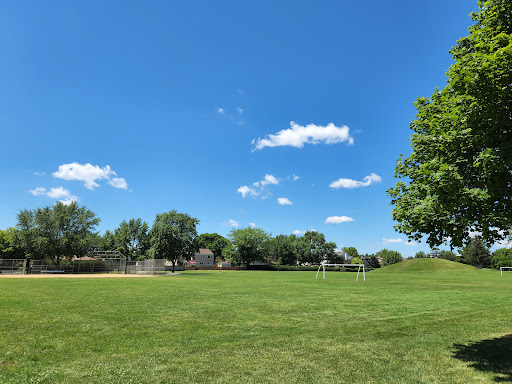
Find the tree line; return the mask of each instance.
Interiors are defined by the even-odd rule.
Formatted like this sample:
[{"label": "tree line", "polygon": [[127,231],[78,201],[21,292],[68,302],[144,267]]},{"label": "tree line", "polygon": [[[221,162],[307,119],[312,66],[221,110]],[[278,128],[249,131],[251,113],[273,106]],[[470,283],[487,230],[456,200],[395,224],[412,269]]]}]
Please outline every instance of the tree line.
[{"label": "tree line", "polygon": [[[291,235],[278,235],[274,237],[263,229],[250,227],[231,230],[227,238],[215,233],[197,234],[197,227],[199,220],[184,213],[173,211],[156,215],[153,226],[139,218],[124,220],[114,230],[106,230],[102,236],[96,229],[100,221],[94,212],[74,202],[68,205],[59,202],[54,205],[32,210],[22,210],[17,214],[17,227],[0,230],[0,258],[18,259],[22,258],[45,259],[57,264],[65,259],[80,258],[93,252],[110,251],[118,251],[131,260],[141,260],[149,258],[163,258],[172,261],[173,266],[181,259],[188,259],[201,248],[209,248],[214,254],[214,259],[228,260],[235,265],[247,265],[257,262],[266,262],[283,265],[318,264],[325,259],[334,264],[347,262],[340,252],[336,252],[336,243],[327,241],[324,234],[316,231],[308,231],[301,236]],[[376,255],[359,255],[355,247],[344,247],[344,251],[353,258],[353,263],[364,263],[369,267],[380,267]],[[391,257],[385,262],[392,263]]]},{"label": "tree line", "polygon": [[[156,215],[152,226],[139,218],[124,220],[113,230],[106,230],[102,236],[96,230],[100,220],[92,211],[75,203],[68,205],[58,203],[54,205],[33,210],[21,210],[17,216],[17,227],[0,230],[0,258],[18,259],[22,258],[45,259],[58,264],[64,259],[79,258],[97,251],[118,251],[131,260],[141,260],[149,258],[163,258],[171,261],[174,267],[181,259],[189,259],[201,248],[208,248],[214,253],[214,260],[227,260],[236,265],[249,265],[256,262],[264,262],[281,265],[317,265],[326,259],[331,263],[348,263],[341,252],[337,252],[335,243],[327,241],[324,234],[316,231],[307,231],[301,237],[294,234],[274,236],[260,228],[249,227],[232,229],[226,238],[216,233],[197,234],[197,227],[199,220],[184,213],[173,211]],[[512,250],[501,249],[491,254],[481,237],[477,236],[457,255],[453,252],[433,248],[429,255],[424,252],[418,252],[415,258],[437,257],[473,265],[498,268],[512,265]],[[377,268],[381,265],[389,265],[402,261],[402,256],[398,251],[383,249],[374,254],[360,255],[355,247],[345,247],[341,249],[352,258],[351,264],[364,264],[368,268]]]}]

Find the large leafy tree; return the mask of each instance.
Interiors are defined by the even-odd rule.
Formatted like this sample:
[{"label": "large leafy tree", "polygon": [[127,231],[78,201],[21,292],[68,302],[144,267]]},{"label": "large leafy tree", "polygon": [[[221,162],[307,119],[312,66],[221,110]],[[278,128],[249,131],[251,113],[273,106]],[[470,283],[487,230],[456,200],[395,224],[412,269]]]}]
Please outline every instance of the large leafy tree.
[{"label": "large leafy tree", "polygon": [[145,255],[149,248],[149,228],[147,223],[139,218],[135,219],[131,219],[128,221],[124,220],[120,223],[119,227],[115,229],[114,234],[116,249],[123,253],[124,255],[133,259],[141,259],[145,257]]},{"label": "large leafy tree", "polygon": [[354,247],[343,247],[342,250],[352,257],[359,257],[359,255],[357,249]]},{"label": "large leafy tree", "polygon": [[265,253],[267,250],[267,243],[270,238],[270,234],[259,228],[247,227],[248,228],[234,229],[229,232],[229,237],[233,246],[232,260],[234,264],[245,264],[247,267],[251,262],[263,261],[265,257]]},{"label": "large leafy tree", "polygon": [[511,0],[479,1],[479,11],[470,14],[475,23],[469,30],[469,36],[461,38],[451,52],[455,62],[447,72],[447,86],[441,90],[436,90],[430,98],[421,97],[416,101],[417,115],[410,127],[414,132],[411,138],[412,153],[408,158],[399,157],[395,175],[403,179],[388,191],[394,205],[393,217],[398,223],[395,229],[418,241],[425,234],[427,243],[433,246],[447,242],[456,247],[468,243],[472,231],[480,232],[488,245],[509,235],[512,224],[512,10]]},{"label": "large leafy tree", "polygon": [[206,248],[213,252],[214,256],[214,264],[216,259],[222,256],[223,249],[229,245],[229,240],[222,236],[216,233],[206,233],[200,235],[196,237],[195,242],[196,248]]},{"label": "large leafy tree", "polygon": [[272,238],[269,242],[269,249],[270,255],[273,261],[279,264],[286,265],[295,265],[297,261],[297,249],[296,244],[297,240],[297,236],[292,234],[288,236],[282,234]]},{"label": "large leafy tree", "polygon": [[167,213],[157,214],[153,225],[150,231],[150,255],[154,258],[163,258],[172,261],[172,271],[174,274],[176,262],[181,258],[189,256],[195,250],[194,240],[197,235],[197,231],[196,227],[199,223],[199,220],[183,213],[173,210]]},{"label": "large leafy tree", "polygon": [[94,242],[97,235],[94,231],[100,220],[92,211],[80,206],[75,202],[68,205],[58,202],[52,207],[39,208],[35,210],[22,210],[18,215],[18,223],[17,227],[21,244],[26,254],[36,258],[48,258],[59,264],[61,258],[74,256],[81,257],[87,254]]},{"label": "large leafy tree", "polygon": [[496,250],[493,254],[491,260],[492,267],[498,269],[501,267],[511,267],[512,265],[512,249],[510,249],[503,248]]},{"label": "large leafy tree", "polygon": [[382,249],[376,253],[376,257],[381,257],[382,259],[382,264],[385,266],[394,264],[402,261],[402,257],[400,253],[397,251],[390,250],[386,249]]},{"label": "large leafy tree", "polygon": [[0,258],[7,259],[20,259],[25,257],[25,254],[23,250],[19,245],[18,240],[18,231],[14,228],[7,228],[7,230],[0,230]]}]

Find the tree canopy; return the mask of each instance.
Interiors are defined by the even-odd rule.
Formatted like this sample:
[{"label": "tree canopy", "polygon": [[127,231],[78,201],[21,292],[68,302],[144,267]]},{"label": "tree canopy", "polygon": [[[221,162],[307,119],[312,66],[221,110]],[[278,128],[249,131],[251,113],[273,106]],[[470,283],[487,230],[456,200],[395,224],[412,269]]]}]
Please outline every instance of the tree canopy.
[{"label": "tree canopy", "polygon": [[150,252],[153,258],[161,258],[171,260],[172,264],[172,271],[174,272],[176,262],[182,257],[188,257],[195,249],[194,240],[197,235],[196,227],[200,220],[183,213],[173,210],[167,213],[157,214],[153,226],[150,231],[150,241],[151,245]]},{"label": "tree canopy", "polygon": [[382,249],[376,253],[376,256],[382,258],[382,263],[384,266],[394,264],[402,261],[402,257],[400,253],[397,251],[390,250],[386,249]]},{"label": "tree canopy", "polygon": [[58,263],[62,258],[75,256],[81,257],[88,253],[95,240],[96,233],[94,231],[100,220],[93,212],[83,207],[79,207],[76,202],[66,205],[58,201],[54,206],[29,210],[22,210],[18,215],[18,227],[20,243],[26,255],[36,258],[48,258]]},{"label": "tree canopy", "polygon": [[463,263],[475,266],[488,267],[491,265],[491,254],[489,250],[486,246],[481,236],[476,236],[470,240],[470,241],[460,252],[462,257],[461,260]]},{"label": "tree canopy", "polygon": [[229,245],[229,240],[222,236],[216,233],[207,233],[199,235],[195,239],[195,244],[196,248],[206,248],[213,252],[214,256],[214,262],[215,264],[215,259],[222,256],[222,250]]},{"label": "tree canopy", "polygon": [[232,260],[234,264],[244,264],[247,266],[251,263],[258,261],[263,261],[265,256],[265,244],[270,238],[270,234],[259,228],[246,227],[248,228],[233,229],[229,234],[233,247]]},{"label": "tree canopy", "polygon": [[410,125],[414,132],[411,138],[412,154],[406,158],[401,156],[397,163],[395,176],[402,179],[388,193],[394,206],[393,217],[398,223],[395,228],[415,240],[420,240],[425,234],[427,243],[433,246],[447,242],[456,247],[468,243],[471,232],[479,232],[486,243],[491,244],[508,236],[512,224],[512,7],[511,0],[479,1],[479,10],[470,15],[475,23],[469,30],[471,34],[460,39],[450,52],[455,62],[447,72],[447,86],[441,90],[436,90],[430,98],[421,97],[416,101],[417,115]]}]

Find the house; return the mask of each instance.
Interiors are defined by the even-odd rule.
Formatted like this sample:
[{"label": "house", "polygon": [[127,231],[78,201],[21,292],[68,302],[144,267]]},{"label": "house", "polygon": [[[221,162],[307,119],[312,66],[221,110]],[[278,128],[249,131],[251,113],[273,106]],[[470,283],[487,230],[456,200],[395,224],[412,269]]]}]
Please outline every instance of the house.
[{"label": "house", "polygon": [[192,258],[193,262],[195,263],[194,266],[198,268],[213,268],[214,266],[214,256],[213,252],[208,249],[204,248],[200,248],[198,252],[196,252]]}]

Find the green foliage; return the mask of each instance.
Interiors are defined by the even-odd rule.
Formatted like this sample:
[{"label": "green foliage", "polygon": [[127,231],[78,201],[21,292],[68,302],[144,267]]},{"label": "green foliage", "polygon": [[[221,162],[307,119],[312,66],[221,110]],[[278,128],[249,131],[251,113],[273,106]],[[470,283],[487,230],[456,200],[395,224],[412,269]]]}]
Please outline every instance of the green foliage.
[{"label": "green foliage", "polygon": [[93,212],[83,207],[79,207],[76,201],[68,205],[58,202],[52,207],[39,208],[35,210],[22,210],[18,215],[18,222],[19,244],[24,250],[26,255],[35,258],[48,258],[58,263],[62,258],[75,256],[80,257],[86,255],[94,244],[96,234],[94,230],[100,221]]},{"label": "green foliage", "polygon": [[415,258],[419,259],[420,258],[426,258],[430,257],[423,251],[420,251],[415,254]]},{"label": "green foliage", "polygon": [[9,228],[6,230],[0,230],[0,259],[20,259],[25,258],[25,253],[23,249],[19,244],[18,240],[19,232],[14,228]]},{"label": "green foliage", "polygon": [[363,264],[363,263],[362,259],[358,257],[354,257],[351,262],[351,264]]},{"label": "green foliage", "polygon": [[361,259],[366,268],[380,268],[381,266],[379,261],[375,255],[373,255],[365,254],[365,255],[361,257]]},{"label": "green foliage", "polygon": [[432,258],[439,258],[440,256],[440,249],[437,247],[433,247],[430,251],[429,257]]},{"label": "green foliage", "polygon": [[245,264],[247,267],[251,262],[264,261],[265,257],[265,244],[270,238],[270,234],[259,228],[246,227],[248,228],[234,229],[229,233],[229,237],[234,248],[232,256],[230,260],[233,264],[238,265]]},{"label": "green foliage", "polygon": [[150,247],[149,228],[147,223],[138,218],[136,219],[130,219],[128,222],[124,220],[120,223],[119,227],[115,229],[113,237],[116,250],[120,251],[123,255],[130,258],[131,260],[144,259]]},{"label": "green foliage", "polygon": [[297,237],[293,234],[289,236],[283,235],[279,235],[273,238],[268,241],[268,248],[270,259],[280,265],[295,265],[297,261],[297,246],[296,248]]},{"label": "green foliage", "polygon": [[441,250],[439,254],[439,257],[443,259],[453,261],[457,261],[457,257],[455,253],[453,251]]},{"label": "green foliage", "polygon": [[336,244],[332,242],[326,242],[325,235],[316,231],[307,231],[302,237],[298,237],[296,244],[298,262],[302,264],[309,263],[314,264],[318,264],[324,260],[333,260],[336,256],[335,254]]},{"label": "green foliage", "polygon": [[183,213],[173,210],[167,213],[157,214],[153,226],[150,231],[150,242],[151,246],[149,254],[153,258],[161,258],[171,260],[172,264],[172,272],[174,272],[177,261],[182,257],[187,257],[194,253],[195,249],[194,239],[197,235],[196,227],[200,220]]},{"label": "green foliage", "polygon": [[512,265],[512,249],[510,249],[502,248],[495,251],[492,256],[491,260],[491,264],[493,268],[498,269],[501,267],[511,267]]},{"label": "green foliage", "polygon": [[402,257],[400,253],[397,251],[390,250],[386,249],[383,249],[376,253],[376,257],[381,257],[382,259],[382,264],[385,266],[394,264],[402,261]]},{"label": "green foliage", "polygon": [[479,3],[480,9],[471,15],[476,24],[471,27],[469,36],[461,38],[451,52],[455,62],[447,72],[448,84],[444,89],[435,91],[430,98],[420,98],[416,101],[417,115],[410,128],[415,132],[411,138],[412,154],[407,158],[400,157],[397,163],[395,177],[406,179],[387,191],[394,206],[393,217],[398,223],[395,229],[418,241],[425,233],[429,245],[434,246],[450,241],[453,246],[459,247],[469,242],[471,230],[482,233],[483,240],[489,245],[508,236],[512,225],[512,202],[510,188],[512,181],[512,134],[511,121],[512,87],[512,3],[508,0],[493,0]]},{"label": "green foliage", "polygon": [[354,258],[359,256],[357,249],[354,247],[343,247],[342,250],[352,257],[354,257]]},{"label": "green foliage", "polygon": [[489,267],[491,264],[491,255],[489,249],[486,247],[482,237],[480,236],[476,236],[470,240],[470,241],[460,252],[462,257],[461,261],[465,264],[476,266]]},{"label": "green foliage", "polygon": [[213,252],[214,256],[214,264],[216,259],[222,256],[223,249],[229,245],[229,240],[220,235],[216,233],[211,234],[207,233],[199,235],[195,239],[195,246],[197,249],[201,248],[205,248],[209,249]]}]

